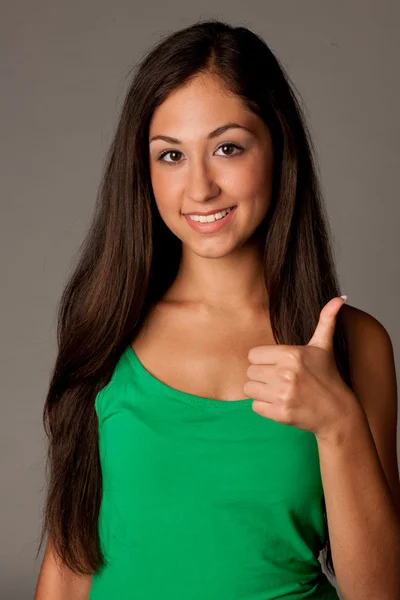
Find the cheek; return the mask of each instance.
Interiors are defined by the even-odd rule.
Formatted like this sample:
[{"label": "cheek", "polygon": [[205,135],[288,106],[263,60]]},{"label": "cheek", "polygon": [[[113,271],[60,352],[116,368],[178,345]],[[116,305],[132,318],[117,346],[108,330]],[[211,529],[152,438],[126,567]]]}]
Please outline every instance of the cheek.
[{"label": "cheek", "polygon": [[151,174],[151,181],[153,192],[160,214],[163,218],[167,217],[169,212],[172,210],[176,211],[179,207],[178,205],[180,196],[179,191],[179,183],[176,177],[172,177],[163,170],[155,169]]},{"label": "cheek", "polygon": [[261,152],[254,159],[252,162],[251,169],[249,169],[254,187],[254,193],[256,194],[258,190],[268,194],[272,191],[273,175],[273,156],[270,152],[265,153]]},{"label": "cheek", "polygon": [[174,182],[179,179],[174,172],[177,168],[173,166],[156,166],[151,169],[150,173],[153,186],[158,188],[168,184],[169,187],[174,186]]},{"label": "cheek", "polygon": [[235,195],[246,210],[251,211],[252,219],[256,222],[262,220],[267,213],[271,202],[272,194],[272,170],[269,165],[265,166],[261,160],[256,161],[252,161],[241,177],[237,179],[235,186]]},{"label": "cheek", "polygon": [[253,198],[260,196],[269,199],[272,188],[273,170],[273,154],[267,149],[258,148],[250,152],[245,161],[241,164],[239,169],[231,171],[232,179],[231,183],[236,192],[244,197]]}]

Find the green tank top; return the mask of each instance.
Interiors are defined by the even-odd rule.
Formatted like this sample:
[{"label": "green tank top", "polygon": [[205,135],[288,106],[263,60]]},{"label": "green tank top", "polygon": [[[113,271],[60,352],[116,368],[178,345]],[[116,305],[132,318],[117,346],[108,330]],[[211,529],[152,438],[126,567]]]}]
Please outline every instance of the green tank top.
[{"label": "green tank top", "polygon": [[99,519],[99,534],[107,565],[92,577],[89,600],[274,600],[278,598],[332,600],[339,598],[335,588],[323,572],[318,557],[327,534],[323,515],[324,501],[317,444],[314,434],[263,417],[252,411],[252,398],[230,401],[201,397],[172,388],[151,374],[140,361],[129,344],[121,355],[109,383],[96,395],[95,406],[99,425],[99,448],[103,480],[102,497]]}]

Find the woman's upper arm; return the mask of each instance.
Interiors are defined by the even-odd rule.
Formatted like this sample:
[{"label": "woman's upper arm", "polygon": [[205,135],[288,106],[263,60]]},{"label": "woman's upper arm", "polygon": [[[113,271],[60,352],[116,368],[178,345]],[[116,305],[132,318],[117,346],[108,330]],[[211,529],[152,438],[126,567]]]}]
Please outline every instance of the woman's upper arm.
[{"label": "woman's upper arm", "polygon": [[54,550],[50,539],[47,544],[38,579],[34,600],[88,600],[91,583],[91,575],[78,575],[74,573],[64,565],[61,565],[60,560],[53,551]]},{"label": "woman's upper arm", "polygon": [[384,473],[400,514],[400,486],[397,453],[397,420],[398,408],[396,370],[392,343],[389,334],[383,325],[373,316],[352,306],[344,305],[341,310],[346,309],[343,314],[348,336],[350,359],[352,364],[351,369],[354,391],[366,414]]}]

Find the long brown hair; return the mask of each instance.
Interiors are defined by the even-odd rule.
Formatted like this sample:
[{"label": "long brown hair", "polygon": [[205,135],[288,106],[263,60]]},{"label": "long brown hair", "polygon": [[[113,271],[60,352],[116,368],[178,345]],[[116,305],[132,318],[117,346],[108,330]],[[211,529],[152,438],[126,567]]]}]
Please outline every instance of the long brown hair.
[{"label": "long brown hair", "polygon": [[[246,28],[212,19],[198,22],[159,41],[136,67],[106,160],[91,226],[79,252],[79,257],[60,300],[57,331],[58,351],[44,407],[43,422],[49,442],[47,464],[49,479],[39,550],[46,532],[64,563],[77,574],[94,574],[106,563],[100,544],[98,522],[102,490],[102,474],[99,460],[97,418],[94,407],[95,396],[109,381],[122,351],[135,336],[152,304],[162,297],[176,276],[181,255],[181,242],[166,226],[159,215],[152,191],[148,157],[148,131],[153,112],[170,93],[202,73],[213,74],[267,124],[272,134],[274,149],[273,199],[268,213],[260,229],[264,242],[263,272],[269,297],[270,319],[276,343],[299,345],[307,344],[316,327],[322,307],[332,298],[340,294],[331,245],[328,221],[323,204],[316,169],[315,153],[301,106],[289,77],[263,39]],[[340,310],[334,337],[334,351],[339,372],[351,388],[348,348]],[[334,576],[329,536],[325,549],[325,567]]]}]

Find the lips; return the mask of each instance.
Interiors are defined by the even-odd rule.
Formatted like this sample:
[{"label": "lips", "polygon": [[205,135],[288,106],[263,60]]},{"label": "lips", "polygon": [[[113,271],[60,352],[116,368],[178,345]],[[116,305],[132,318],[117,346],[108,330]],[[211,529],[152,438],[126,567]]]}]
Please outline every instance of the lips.
[{"label": "lips", "polygon": [[188,216],[190,215],[205,216],[207,216],[216,214],[219,212],[221,212],[230,208],[235,208],[233,207],[237,205],[232,205],[234,206],[229,206],[211,211],[205,212],[191,212],[185,213],[183,214]]},{"label": "lips", "polygon": [[204,234],[215,234],[226,229],[235,217],[237,210],[237,204],[226,214],[226,216],[220,219],[217,219],[211,222],[207,222],[196,221],[186,214],[185,218],[189,226],[194,230],[199,233]]}]

